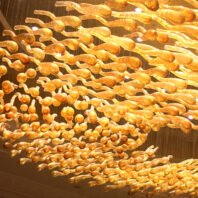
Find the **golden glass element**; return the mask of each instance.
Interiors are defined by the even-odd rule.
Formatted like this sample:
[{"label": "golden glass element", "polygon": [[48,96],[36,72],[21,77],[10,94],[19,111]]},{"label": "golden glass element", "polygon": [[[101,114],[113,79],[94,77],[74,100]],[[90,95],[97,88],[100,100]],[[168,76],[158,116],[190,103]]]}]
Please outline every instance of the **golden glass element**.
[{"label": "golden glass element", "polygon": [[[0,72],[1,83],[0,98],[0,134],[6,148],[10,148],[12,157],[22,153],[26,156],[20,159],[20,164],[25,164],[30,162],[39,163],[38,170],[48,169],[52,171],[53,176],[60,176],[71,175],[71,182],[78,182],[89,178],[89,185],[93,186],[105,184],[106,189],[128,188],[130,194],[141,191],[149,196],[163,192],[173,195],[187,194],[198,197],[198,159],[188,159],[179,163],[170,163],[171,156],[156,158],[155,153],[158,148],[151,146],[144,151],[136,150],[147,141],[148,134],[152,131],[158,131],[163,127],[177,128],[186,134],[193,130],[198,130],[197,122],[198,118],[198,29],[198,3],[194,0],[185,0],[189,7],[177,5],[171,5],[171,1],[163,0],[107,0],[101,4],[95,5],[84,3],[79,4],[71,1],[57,1],[55,6],[71,11],[79,12],[79,16],[55,16],[52,12],[41,10],[35,10],[34,14],[42,18],[25,18],[28,25],[15,25],[15,32],[5,29],[3,33],[7,40],[0,42],[0,55],[1,59]],[[84,27],[85,22],[95,20],[99,25],[93,27]],[[16,79],[5,79],[8,72],[16,73]],[[48,17],[48,21],[43,21],[42,16]],[[69,26],[72,30],[68,30],[64,28]],[[157,24],[156,28],[150,25]],[[19,49],[22,45],[24,50]]]}]

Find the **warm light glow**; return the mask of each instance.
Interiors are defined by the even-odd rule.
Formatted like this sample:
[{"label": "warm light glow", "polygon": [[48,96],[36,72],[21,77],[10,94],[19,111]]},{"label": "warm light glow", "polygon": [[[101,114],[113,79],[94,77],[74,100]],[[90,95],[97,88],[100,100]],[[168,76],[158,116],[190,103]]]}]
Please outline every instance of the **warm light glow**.
[{"label": "warm light glow", "polygon": [[[98,5],[86,4],[79,4],[72,1],[57,1],[55,6],[69,11],[76,10],[80,15],[56,16],[49,11],[39,10],[33,12],[41,18],[26,18],[27,25],[15,25],[15,33],[10,30],[5,30],[3,34],[11,39],[0,42],[0,55],[1,59],[0,74],[2,78],[0,94],[0,134],[7,148],[11,149],[11,155],[26,154],[20,160],[20,164],[33,163],[38,163],[38,170],[48,169],[52,171],[53,176],[71,175],[71,182],[78,182],[89,178],[89,186],[105,185],[107,189],[115,189],[129,186],[129,193],[140,191],[144,193],[156,195],[161,192],[169,193],[174,195],[187,194],[194,196],[198,196],[198,159],[188,159],[179,163],[170,163],[172,156],[156,157],[155,154],[158,148],[151,146],[143,151],[137,149],[146,142],[149,133],[158,131],[164,127],[177,128],[187,134],[193,130],[197,130],[198,110],[198,28],[197,24],[198,10],[198,4],[193,0],[185,0],[189,7],[184,7],[179,4],[172,6],[171,1],[143,0],[108,0]],[[98,21],[101,26],[85,28],[81,25],[94,19]],[[16,79],[11,79],[6,75],[13,71],[17,73]],[[77,30],[72,32],[66,32],[68,26]],[[49,22],[45,23],[41,16],[49,17]],[[116,35],[112,31],[114,27],[120,28]],[[21,52],[20,46],[24,47],[25,51]],[[132,56],[122,54],[134,54]],[[61,34],[61,39],[57,36]]]},{"label": "warm light glow", "polygon": [[142,9],[140,8],[135,8],[135,12],[140,13],[142,12]]},{"label": "warm light glow", "polygon": [[143,42],[143,40],[142,39],[138,37],[136,40],[138,42]]},{"label": "warm light glow", "polygon": [[37,26],[33,26],[32,29],[34,31],[38,30],[39,28]]}]

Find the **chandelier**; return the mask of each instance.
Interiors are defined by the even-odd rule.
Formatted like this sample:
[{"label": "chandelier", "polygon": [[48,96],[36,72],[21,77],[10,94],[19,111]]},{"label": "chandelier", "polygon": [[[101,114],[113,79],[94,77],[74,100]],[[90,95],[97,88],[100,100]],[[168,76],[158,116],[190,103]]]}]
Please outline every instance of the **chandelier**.
[{"label": "chandelier", "polygon": [[[198,196],[198,159],[188,159],[179,163],[170,162],[172,155],[158,158],[155,154],[158,148],[151,146],[143,151],[138,148],[145,143],[149,134],[153,131],[158,131],[164,127],[177,128],[186,134],[198,129],[198,50],[198,2],[194,0],[183,0],[185,7],[168,0],[105,0],[100,4],[78,3],[71,1],[57,1],[55,6],[66,10],[66,16],[57,16],[49,11],[41,10],[34,10],[35,18],[28,17],[25,21],[27,25],[15,25],[14,30],[3,30],[4,41],[0,41],[0,55],[1,59],[0,72],[1,83],[0,96],[0,135],[5,147],[10,149],[12,157],[21,154],[20,164],[37,163],[39,171],[46,169],[50,170],[53,176],[64,176],[69,175],[72,183],[86,180],[90,186],[103,185],[107,189],[127,188],[130,194],[141,192],[149,195],[161,193],[169,193],[174,195],[187,194],[194,196]],[[13,80],[7,77],[8,72],[16,76]],[[91,27],[87,25],[91,21]]]}]

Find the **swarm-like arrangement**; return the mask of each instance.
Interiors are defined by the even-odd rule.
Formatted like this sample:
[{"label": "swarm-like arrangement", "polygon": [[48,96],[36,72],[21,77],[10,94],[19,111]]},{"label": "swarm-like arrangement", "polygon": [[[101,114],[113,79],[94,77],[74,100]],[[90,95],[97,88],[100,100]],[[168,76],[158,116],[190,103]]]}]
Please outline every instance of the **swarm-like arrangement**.
[{"label": "swarm-like arrangement", "polygon": [[[35,10],[35,14],[41,18],[26,18],[26,22],[30,25],[15,25],[16,33],[10,30],[6,30],[2,33],[7,38],[0,42],[0,55],[1,59],[0,74],[1,79],[0,101],[0,133],[6,147],[11,149],[12,156],[25,152],[25,157],[20,159],[21,165],[30,162],[39,163],[38,170],[51,169],[54,176],[60,176],[71,175],[71,181],[76,182],[87,179],[90,186],[105,184],[107,189],[128,187],[130,192],[140,191],[154,194],[164,192],[175,194],[185,194],[198,195],[198,159],[189,159],[180,163],[169,163],[171,156],[155,158],[156,149],[153,145],[144,151],[137,150],[147,139],[148,134],[152,131],[158,131],[163,127],[178,128],[185,133],[198,129],[196,122],[198,118],[198,18],[198,2],[194,0],[184,0],[191,8],[175,5],[171,5],[171,1],[155,0],[108,0],[97,5],[67,1],[57,1],[55,6],[66,8],[66,11],[76,11],[77,15],[55,16],[52,12],[41,10]],[[5,76],[9,73],[17,74],[15,79],[9,79]],[[94,21],[95,27],[84,27],[90,21]],[[156,28],[151,28],[152,24],[157,24]]]}]

